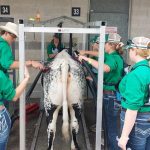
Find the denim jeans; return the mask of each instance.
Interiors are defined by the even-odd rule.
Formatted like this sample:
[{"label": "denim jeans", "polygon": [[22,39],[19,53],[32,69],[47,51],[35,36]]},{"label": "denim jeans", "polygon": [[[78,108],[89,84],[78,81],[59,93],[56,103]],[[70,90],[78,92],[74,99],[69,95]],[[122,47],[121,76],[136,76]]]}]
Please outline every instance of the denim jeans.
[{"label": "denim jeans", "polygon": [[[131,150],[150,150],[150,121],[149,123],[150,119],[150,112],[148,113],[138,113],[135,124],[129,136],[129,140],[127,146],[127,148],[131,148]],[[125,112],[123,111],[121,111],[120,120],[121,118],[121,128],[123,128],[124,120],[125,116]]]},{"label": "denim jeans", "polygon": [[105,120],[105,125],[107,132],[105,133],[107,133],[108,149],[109,150],[120,150],[120,148],[118,146],[118,141],[116,139],[119,133],[118,125],[117,121],[119,117],[119,113],[120,107],[115,103],[116,99],[116,95],[115,94],[107,95],[109,94],[104,94],[103,96],[103,100],[105,116],[103,116]]},{"label": "denim jeans", "polygon": [[0,150],[6,150],[7,143],[10,131],[11,125],[11,121],[10,116],[6,108],[4,108],[4,109],[0,111]]}]

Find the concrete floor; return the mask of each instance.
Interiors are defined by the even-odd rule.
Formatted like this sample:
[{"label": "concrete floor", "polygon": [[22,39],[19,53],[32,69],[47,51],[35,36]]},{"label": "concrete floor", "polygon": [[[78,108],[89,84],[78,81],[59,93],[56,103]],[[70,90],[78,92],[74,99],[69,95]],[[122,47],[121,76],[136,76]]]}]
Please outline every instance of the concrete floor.
[{"label": "concrete floor", "polygon": [[[58,117],[57,124],[56,135],[54,143],[54,150],[70,150],[70,141],[66,142],[63,138],[61,130],[62,124],[62,115],[59,115]],[[36,148],[34,149],[39,150],[45,150],[47,147],[47,136],[44,136],[48,134],[47,133],[45,129],[47,128],[45,117],[43,117],[42,124],[41,123],[42,128],[40,130],[38,138]],[[77,137],[77,139],[79,144],[79,148],[80,146],[81,150],[86,150],[85,144],[83,143],[85,143],[83,135],[83,132],[82,128],[80,128],[79,133]],[[80,123],[80,127],[82,127],[81,125]]]},{"label": "concrete floor", "polygon": [[[30,150],[32,140],[33,140],[34,131],[36,127],[36,125],[37,119],[39,115],[39,111],[35,111],[35,112],[29,115],[27,115],[26,120],[26,150]],[[8,143],[7,150],[19,150],[19,121],[17,120],[14,124],[12,130],[11,128],[10,137]]]},{"label": "concrete floor", "polygon": [[[88,131],[88,135],[89,137],[92,150],[96,149],[95,148],[95,132],[90,131],[90,127],[94,124],[95,124],[95,108],[94,101],[90,100],[85,100],[84,107],[84,111],[85,119]],[[26,150],[30,150],[31,145],[36,126],[37,120],[39,115],[39,111],[36,111],[31,114],[27,115],[26,122]],[[70,141],[67,143],[64,141],[62,136],[61,131],[62,117],[59,115],[57,123],[57,129],[56,138],[54,144],[54,150],[70,150]],[[8,149],[6,150],[19,150],[19,123],[20,122],[16,121],[11,131],[9,140],[8,145]],[[37,143],[38,143],[35,150],[46,150],[47,146],[47,139],[46,126],[46,122],[45,117],[43,117],[42,124],[42,128],[40,129],[39,136]],[[81,150],[86,150],[85,143],[83,135],[83,129],[82,131],[81,126],[80,124],[80,129],[78,137],[78,139]]]}]

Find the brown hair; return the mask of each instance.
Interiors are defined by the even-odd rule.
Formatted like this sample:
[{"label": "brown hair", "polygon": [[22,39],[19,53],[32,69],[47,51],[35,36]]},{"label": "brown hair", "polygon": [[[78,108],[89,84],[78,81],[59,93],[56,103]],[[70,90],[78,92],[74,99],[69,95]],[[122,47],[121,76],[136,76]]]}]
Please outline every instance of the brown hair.
[{"label": "brown hair", "polygon": [[2,30],[1,32],[0,30],[0,35],[6,34],[4,33],[7,31]]},{"label": "brown hair", "polygon": [[109,45],[111,45],[114,50],[116,50],[121,56],[123,54],[123,50],[121,44],[119,43],[109,42],[108,41]]},{"label": "brown hair", "polygon": [[148,43],[148,49],[143,49],[137,48],[136,51],[138,55],[146,59],[149,57],[150,57],[150,50],[149,46],[150,48],[150,43]]}]

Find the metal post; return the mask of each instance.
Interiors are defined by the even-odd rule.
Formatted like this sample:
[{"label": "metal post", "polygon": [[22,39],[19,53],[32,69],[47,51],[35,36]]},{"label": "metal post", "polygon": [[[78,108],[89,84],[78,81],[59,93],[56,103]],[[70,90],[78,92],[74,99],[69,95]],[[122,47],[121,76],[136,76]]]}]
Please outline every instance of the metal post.
[{"label": "metal post", "polygon": [[101,137],[102,121],[102,113],[103,97],[103,74],[104,58],[104,52],[105,36],[105,22],[102,22],[102,26],[100,28],[100,39],[99,43],[100,43],[99,49],[98,70],[98,88],[97,92],[98,90],[97,97],[97,113],[96,117],[97,115],[96,121],[97,119],[96,124],[96,146],[95,150],[101,150]]},{"label": "metal post", "polygon": [[[41,61],[44,61],[45,57],[44,59],[44,32],[41,32]],[[44,25],[41,26],[44,27]]]},{"label": "metal post", "polygon": [[70,35],[69,42],[69,53],[72,57],[72,33],[68,34]]},{"label": "metal post", "polygon": [[[25,52],[24,37],[24,27],[23,20],[19,20],[19,75],[20,83],[24,78],[24,71],[25,63],[24,65],[25,59]],[[25,90],[22,95],[20,97],[20,150],[25,150]]]},{"label": "metal post", "polygon": [[86,34],[83,34],[83,37],[82,48],[84,51],[86,48]]}]

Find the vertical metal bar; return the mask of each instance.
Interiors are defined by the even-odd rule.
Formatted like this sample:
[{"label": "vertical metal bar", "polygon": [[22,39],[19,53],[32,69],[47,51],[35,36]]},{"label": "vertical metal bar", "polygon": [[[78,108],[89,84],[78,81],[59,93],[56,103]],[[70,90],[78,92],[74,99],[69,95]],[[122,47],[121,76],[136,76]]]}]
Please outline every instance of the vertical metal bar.
[{"label": "vertical metal bar", "polygon": [[83,39],[82,46],[82,50],[85,50],[86,48],[86,34],[83,34]]},{"label": "vertical metal bar", "polygon": [[[41,61],[44,61],[45,57],[44,59],[44,37],[45,33],[43,32],[41,32]],[[41,26],[44,27],[44,25]]]},{"label": "vertical metal bar", "polygon": [[105,22],[102,22],[102,26],[100,28],[100,39],[99,43],[100,43],[99,49],[98,70],[98,86],[97,101],[97,113],[96,117],[97,115],[96,121],[97,119],[96,124],[96,149],[94,150],[101,150],[101,137],[102,121],[102,112],[103,96],[103,74],[104,58],[104,52],[105,36]]},{"label": "vertical metal bar", "polygon": [[[25,59],[25,52],[24,37],[24,27],[23,20],[19,20],[19,78],[21,82],[24,78],[24,71],[25,63],[24,65]],[[22,95],[20,97],[20,150],[25,150],[25,90]]]},{"label": "vertical metal bar", "polygon": [[72,33],[68,34],[70,35],[69,42],[69,53],[72,57]]}]

